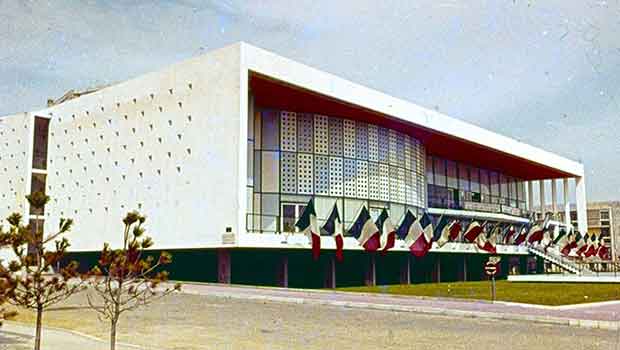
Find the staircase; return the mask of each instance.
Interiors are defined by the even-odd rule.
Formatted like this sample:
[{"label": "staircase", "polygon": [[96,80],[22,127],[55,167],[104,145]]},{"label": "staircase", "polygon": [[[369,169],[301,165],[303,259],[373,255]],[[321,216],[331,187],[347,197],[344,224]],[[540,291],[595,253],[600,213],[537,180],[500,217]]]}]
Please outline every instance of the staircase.
[{"label": "staircase", "polygon": [[583,265],[577,264],[569,259],[566,258],[559,253],[554,250],[550,249],[546,251],[540,247],[530,245],[527,250],[532,254],[537,256],[557,266],[570,273],[580,275],[591,274],[592,272]]}]

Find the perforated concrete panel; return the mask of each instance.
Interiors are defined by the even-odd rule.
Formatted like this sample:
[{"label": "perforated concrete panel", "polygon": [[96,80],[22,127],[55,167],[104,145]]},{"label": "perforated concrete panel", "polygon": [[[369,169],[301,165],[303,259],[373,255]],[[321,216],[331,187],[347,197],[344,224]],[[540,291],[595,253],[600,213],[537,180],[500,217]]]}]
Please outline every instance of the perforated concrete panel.
[{"label": "perforated concrete panel", "polygon": [[28,187],[29,179],[28,169],[30,162],[29,143],[31,139],[30,134],[32,130],[31,121],[31,116],[27,114],[17,114],[0,118],[0,224],[7,224],[2,221],[13,212],[18,212],[25,216],[26,205],[25,196],[30,192]]},{"label": "perforated concrete panel", "polygon": [[329,168],[329,157],[327,156],[315,155],[315,193],[319,195],[329,195],[329,175],[330,177]]},{"label": "perforated concrete panel", "polygon": [[298,153],[298,194],[314,194],[314,187],[313,183],[314,177],[314,166],[313,155],[311,154]]},{"label": "perforated concrete panel", "polygon": [[368,162],[361,160],[357,160],[356,174],[357,190],[356,196],[359,198],[366,199],[369,197],[368,188],[368,181],[369,183],[368,174]]},{"label": "perforated concrete panel", "polygon": [[364,160],[368,159],[368,128],[366,123],[360,122],[356,122],[356,157],[359,159]]},{"label": "perforated concrete panel", "polygon": [[343,156],[343,120],[338,118],[329,118],[329,154],[335,156]]},{"label": "perforated concrete panel", "polygon": [[356,127],[355,122],[351,120],[345,119],[343,122],[343,132],[344,152],[344,156],[348,158],[355,158],[356,156],[355,148],[356,138]]},{"label": "perforated concrete panel", "polygon": [[281,150],[286,151],[297,152],[297,117],[296,113],[290,112],[281,112],[280,120],[281,142],[280,146]]},{"label": "perforated concrete panel", "polygon": [[[50,195],[54,199],[46,208],[46,229],[50,231],[57,227],[60,216],[73,218],[75,223],[71,249],[75,251],[100,249],[105,240],[114,247],[118,246],[122,238],[122,216],[131,210],[139,210],[148,216],[147,232],[156,242],[155,248],[177,248],[200,247],[221,242],[221,236],[228,226],[235,234],[245,229],[246,161],[240,157],[247,153],[246,116],[241,117],[239,50],[230,49],[217,51],[170,67],[37,112],[51,118],[48,157],[50,164],[47,181]],[[206,221],[210,230],[204,230]],[[286,147],[295,147],[293,142]]]},{"label": "perforated concrete panel", "polygon": [[314,124],[315,154],[329,155],[329,131],[328,116],[316,115],[314,117]]},{"label": "perforated concrete panel", "polygon": [[356,197],[356,161],[353,159],[344,158],[343,171],[344,192],[344,196],[353,198]]},{"label": "perforated concrete panel", "polygon": [[281,192],[286,193],[295,194],[297,191],[297,158],[295,153],[287,152],[282,152],[281,165]]},{"label": "perforated concrete panel", "polygon": [[330,157],[330,195],[335,196],[343,196],[343,158],[337,157]]},{"label": "perforated concrete panel", "polygon": [[313,153],[314,149],[313,144],[314,144],[313,131],[313,115],[309,114],[298,114],[297,121],[297,152]]},{"label": "perforated concrete panel", "polygon": [[368,126],[368,157],[369,161],[377,162],[379,161],[378,150],[378,129],[376,125],[370,124]]}]

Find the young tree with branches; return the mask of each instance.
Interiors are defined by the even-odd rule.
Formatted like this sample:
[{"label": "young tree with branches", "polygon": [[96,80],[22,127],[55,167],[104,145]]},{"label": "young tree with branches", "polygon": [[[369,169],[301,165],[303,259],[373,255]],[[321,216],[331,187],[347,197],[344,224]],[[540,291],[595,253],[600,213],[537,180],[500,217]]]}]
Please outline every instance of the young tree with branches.
[{"label": "young tree with branches", "polygon": [[114,350],[116,346],[117,327],[120,316],[124,313],[149,304],[155,300],[180,289],[180,285],[168,286],[161,285],[168,279],[168,272],[160,270],[162,266],[171,263],[171,254],[162,251],[157,260],[145,250],[153,246],[152,238],[146,236],[144,227],[145,217],[134,211],[127,214],[124,219],[123,246],[119,249],[111,249],[108,243],[105,243],[98,263],[90,272],[92,290],[98,299],[88,294],[88,301],[91,308],[98,312],[100,319],[110,321],[110,349]]},{"label": "young tree with branches", "polygon": [[[66,254],[69,244],[68,238],[62,236],[70,231],[73,221],[69,219],[62,218],[57,232],[45,236],[37,220],[34,228],[29,225],[22,225],[22,214],[14,213],[6,219],[10,225],[8,232],[2,234],[2,239],[9,243],[14,254],[15,258],[9,262],[2,276],[9,289],[6,299],[12,304],[36,311],[36,328],[34,349],[39,350],[41,345],[41,332],[43,312],[49,307],[66,299],[83,288],[83,284],[74,278],[79,277],[77,262],[72,262],[62,267],[60,265]],[[26,197],[31,207],[42,210],[50,198],[42,192],[35,192]]]}]

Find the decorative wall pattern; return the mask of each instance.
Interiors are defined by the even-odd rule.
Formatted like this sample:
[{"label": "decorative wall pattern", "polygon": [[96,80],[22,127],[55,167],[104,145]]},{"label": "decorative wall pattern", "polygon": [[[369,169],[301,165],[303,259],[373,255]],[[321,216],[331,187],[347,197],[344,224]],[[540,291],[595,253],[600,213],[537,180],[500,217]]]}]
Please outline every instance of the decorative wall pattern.
[{"label": "decorative wall pattern", "polygon": [[13,212],[17,212],[25,214],[25,196],[30,192],[27,187],[29,157],[28,148],[30,137],[30,116],[26,114],[18,114],[0,118],[0,223]]},{"label": "decorative wall pattern", "polygon": [[[255,145],[256,149],[264,148],[263,153],[276,151],[270,145],[280,145],[280,160],[270,160],[274,157],[262,157],[264,163],[268,158],[270,163],[262,166],[264,173],[255,175],[262,178],[262,183],[271,182],[279,183],[280,193],[294,195],[308,195],[331,196],[398,203],[421,208],[425,206],[424,194],[425,176],[424,162],[425,154],[423,147],[418,140],[402,133],[363,122],[328,116],[307,114],[303,113],[265,111],[256,113],[262,120],[262,145]],[[253,189],[259,193],[279,193],[262,187]],[[271,130],[279,125],[279,132],[265,129],[267,124]],[[277,171],[269,171],[269,169],[279,169],[280,177]]]}]

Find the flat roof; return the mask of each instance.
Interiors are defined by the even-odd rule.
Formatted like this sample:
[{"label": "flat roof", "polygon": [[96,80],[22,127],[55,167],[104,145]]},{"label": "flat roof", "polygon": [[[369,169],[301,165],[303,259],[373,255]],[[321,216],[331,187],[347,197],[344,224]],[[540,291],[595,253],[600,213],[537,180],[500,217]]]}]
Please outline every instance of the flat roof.
[{"label": "flat roof", "polygon": [[259,106],[284,109],[293,111],[317,113],[343,117],[383,125],[403,131],[419,139],[425,144],[428,154],[434,155],[498,171],[527,180],[574,177],[581,177],[585,174],[583,165],[577,162],[443,114],[388,95],[253,46],[239,42],[242,69],[248,72],[249,86]]}]

